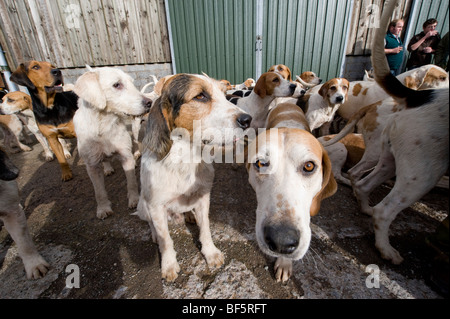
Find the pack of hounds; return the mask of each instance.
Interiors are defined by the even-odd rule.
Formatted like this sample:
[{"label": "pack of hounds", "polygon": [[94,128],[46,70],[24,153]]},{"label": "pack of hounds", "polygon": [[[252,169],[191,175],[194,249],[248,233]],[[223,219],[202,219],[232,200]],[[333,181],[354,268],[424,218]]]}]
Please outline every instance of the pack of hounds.
[{"label": "pack of hounds", "polygon": [[[292,274],[292,262],[301,259],[309,248],[311,237],[310,218],[319,212],[322,200],[336,194],[338,184],[352,187],[362,212],[372,216],[375,234],[375,245],[382,257],[398,265],[403,259],[395,248],[390,245],[388,232],[391,223],[399,212],[412,204],[447,177],[449,156],[449,81],[447,72],[434,65],[427,65],[394,77],[389,73],[383,49],[383,32],[377,32],[372,56],[375,78],[349,82],[343,78],[334,78],[324,82],[313,72],[304,72],[294,80],[290,68],[281,64],[273,66],[256,80],[250,79],[239,85],[231,85],[229,81],[213,79],[205,74],[175,74],[153,81],[139,91],[130,76],[115,67],[88,68],[69,89],[65,86],[61,71],[49,62],[31,61],[23,63],[12,73],[11,80],[28,89],[29,95],[19,91],[5,94],[1,107],[0,124],[4,131],[5,150],[0,150],[0,219],[16,243],[28,277],[35,279],[45,275],[50,266],[39,254],[28,231],[16,180],[20,170],[8,159],[6,151],[14,151],[13,146],[24,152],[32,150],[20,141],[21,132],[28,144],[26,130],[31,131],[42,146],[47,162],[56,158],[61,168],[62,180],[67,181],[73,178],[68,160],[71,146],[63,139],[76,137],[78,150],[94,188],[93,198],[97,203],[96,216],[102,220],[113,213],[103,177],[114,172],[109,159],[117,153],[126,176],[128,208],[137,210],[135,215],[149,223],[153,240],[160,248],[162,277],[168,281],[175,281],[180,270],[168,225],[169,215],[185,213],[186,219],[198,223],[202,253],[209,267],[221,267],[225,258],[212,239],[209,222],[210,195],[214,178],[213,163],[188,161],[180,163],[178,150],[192,148],[195,133],[193,122],[200,121],[202,147],[219,142],[208,139],[208,130],[240,129],[242,136],[225,137],[218,146],[232,146],[239,141],[245,141],[247,155],[245,165],[250,183],[256,194],[257,201],[255,233],[259,247],[266,254],[276,258],[274,273],[277,281],[287,281]],[[369,206],[369,195],[375,188],[395,177],[391,192],[377,205]],[[255,139],[245,139],[245,132],[251,129],[262,129]],[[177,139],[171,134],[181,128],[189,138]],[[140,192],[135,171],[136,162],[140,156]],[[145,125],[144,138],[139,138],[140,125]],[[341,130],[336,124],[338,119],[347,123]],[[149,85],[153,85],[152,93],[144,93]],[[384,14],[382,23],[388,23]]]}]

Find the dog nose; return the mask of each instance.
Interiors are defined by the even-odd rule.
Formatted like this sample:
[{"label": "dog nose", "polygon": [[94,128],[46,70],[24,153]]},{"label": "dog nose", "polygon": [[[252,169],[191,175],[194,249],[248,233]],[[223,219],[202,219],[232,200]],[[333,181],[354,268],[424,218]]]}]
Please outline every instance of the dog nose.
[{"label": "dog nose", "polygon": [[289,88],[291,92],[292,95],[294,93],[297,86],[296,85],[296,84],[291,83],[289,86]]},{"label": "dog nose", "polygon": [[303,89],[300,91],[300,95],[303,96],[304,96],[304,95],[306,92],[307,91]]},{"label": "dog nose", "polygon": [[152,103],[152,100],[146,97],[145,96],[142,102],[143,105],[146,110],[149,111],[151,107]]},{"label": "dog nose", "polygon": [[342,102],[344,99],[344,97],[342,96],[337,96],[336,99],[337,102]]},{"label": "dog nose", "polygon": [[289,225],[283,224],[279,224],[275,225],[268,225],[264,227],[264,239],[270,250],[277,253],[285,254],[289,254],[295,251],[299,244],[300,236],[299,230]]},{"label": "dog nose", "polygon": [[55,68],[56,69],[52,69],[51,72],[51,74],[54,76],[61,76],[61,72],[60,70]]},{"label": "dog nose", "polygon": [[239,115],[237,119],[238,124],[241,128],[245,130],[246,129],[250,127],[250,124],[252,120],[252,117],[248,114],[244,113],[240,115]]}]

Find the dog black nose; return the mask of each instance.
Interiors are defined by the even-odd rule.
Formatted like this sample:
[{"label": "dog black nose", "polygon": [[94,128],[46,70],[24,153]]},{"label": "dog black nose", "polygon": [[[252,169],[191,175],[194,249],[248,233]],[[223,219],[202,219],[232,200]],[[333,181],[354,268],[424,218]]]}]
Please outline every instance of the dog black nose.
[{"label": "dog black nose", "polygon": [[252,117],[248,114],[244,113],[240,115],[239,115],[237,119],[238,124],[241,128],[245,130],[246,129],[250,127],[250,124],[252,120]]},{"label": "dog black nose", "polygon": [[143,105],[146,110],[149,111],[151,107],[152,103],[152,100],[148,98],[144,97],[143,101],[142,102]]},{"label": "dog black nose", "polygon": [[337,102],[342,102],[344,99],[344,97],[342,96],[337,96],[336,99]]},{"label": "dog black nose", "polygon": [[296,84],[292,83],[289,85],[289,88],[291,92],[291,94],[294,94],[296,87],[297,87]]},{"label": "dog black nose", "polygon": [[57,68],[51,70],[51,74],[54,76],[61,76],[61,72],[60,69],[55,69]]},{"label": "dog black nose", "polygon": [[300,95],[303,96],[304,96],[304,95],[306,92],[307,91],[303,89],[300,91]]},{"label": "dog black nose", "polygon": [[299,230],[289,225],[283,224],[278,224],[274,225],[268,225],[264,227],[264,239],[270,250],[277,253],[285,254],[289,254],[295,251],[299,244],[300,236]]}]

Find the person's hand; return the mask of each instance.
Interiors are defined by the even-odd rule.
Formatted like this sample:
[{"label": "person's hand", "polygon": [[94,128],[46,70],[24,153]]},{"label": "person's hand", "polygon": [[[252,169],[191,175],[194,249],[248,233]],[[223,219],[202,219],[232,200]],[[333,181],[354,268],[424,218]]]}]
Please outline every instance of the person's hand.
[{"label": "person's hand", "polygon": [[432,53],[433,49],[430,47],[425,47],[423,50],[424,53]]},{"label": "person's hand", "polygon": [[426,36],[424,37],[428,38],[432,36],[434,36],[438,34],[438,31],[434,30],[427,32]]},{"label": "person's hand", "polygon": [[403,49],[403,47],[401,46],[398,47],[393,49],[393,53],[396,54],[400,53]]}]

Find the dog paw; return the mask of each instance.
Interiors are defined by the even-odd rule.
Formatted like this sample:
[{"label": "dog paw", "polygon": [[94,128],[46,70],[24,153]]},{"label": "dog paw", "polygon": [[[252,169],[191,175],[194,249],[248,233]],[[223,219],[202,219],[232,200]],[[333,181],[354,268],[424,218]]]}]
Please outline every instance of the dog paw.
[{"label": "dog paw", "polygon": [[276,261],[274,268],[276,282],[286,282],[290,277],[292,273],[292,262],[290,259],[279,257]]},{"label": "dog paw", "polygon": [[49,162],[53,161],[54,157],[53,154],[45,154],[45,161]]},{"label": "dog paw", "polygon": [[131,209],[136,208],[138,204],[139,200],[139,195],[137,194],[133,194],[135,195],[130,195],[128,199],[128,207]]},{"label": "dog paw", "polygon": [[22,151],[27,152],[33,151],[31,150],[33,149],[29,147],[25,145],[24,145],[22,146],[21,147]]},{"label": "dog paw", "polygon": [[64,153],[65,158],[67,159],[71,159],[72,157],[73,156],[69,153]]},{"label": "dog paw", "polygon": [[224,256],[222,252],[218,249],[216,248],[210,252],[206,253],[204,253],[208,266],[212,268],[217,268],[221,267],[224,263]]},{"label": "dog paw", "polygon": [[37,255],[30,258],[24,258],[24,264],[26,272],[27,278],[30,279],[38,279],[44,277],[48,271],[48,270],[50,266],[38,253]]},{"label": "dog paw", "polygon": [[102,219],[104,219],[113,214],[113,212],[111,208],[109,207],[107,208],[102,208],[97,209],[97,214],[96,212],[97,218],[104,220]]},{"label": "dog paw", "polygon": [[71,172],[69,173],[63,173],[62,176],[62,181],[67,181],[72,180],[73,177]]},{"label": "dog paw", "polygon": [[398,251],[391,246],[389,247],[378,248],[381,254],[381,257],[384,259],[391,261],[393,264],[398,265],[402,263],[403,261],[403,259]]},{"label": "dog paw", "polygon": [[173,282],[178,276],[178,272],[180,271],[180,267],[177,261],[175,260],[176,261],[168,262],[163,262],[162,265],[162,278],[169,282]]}]

